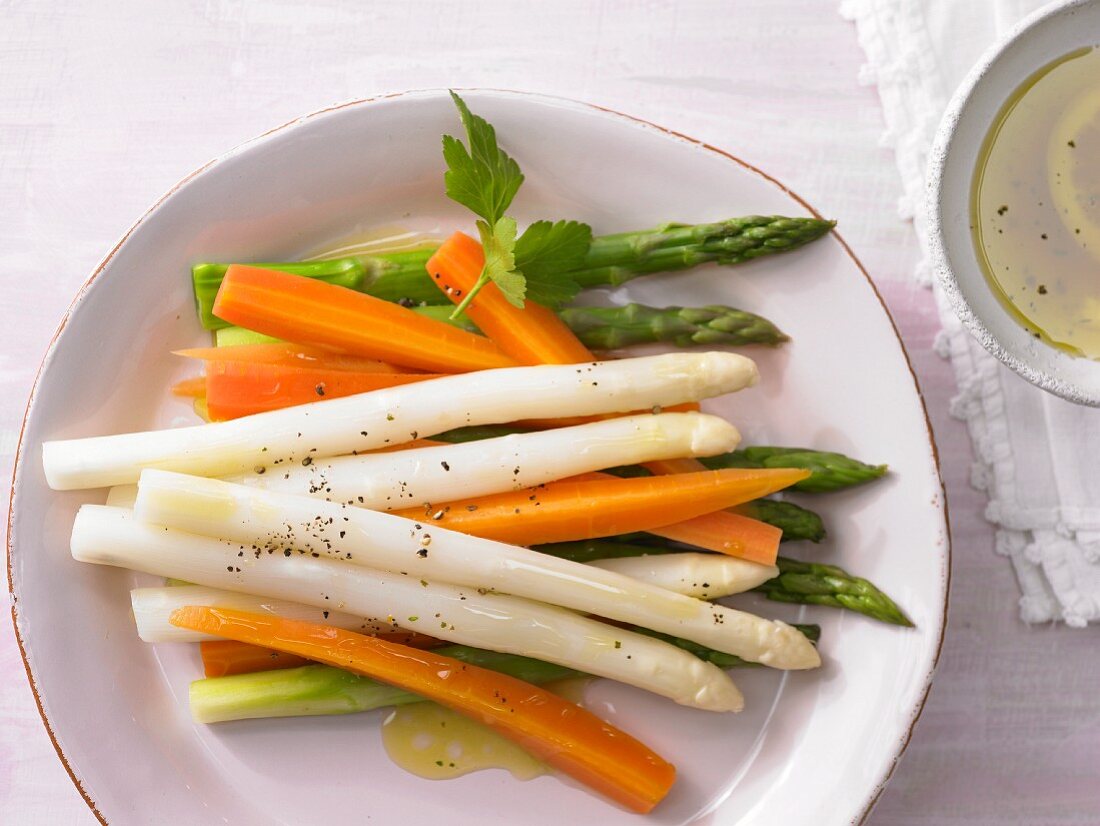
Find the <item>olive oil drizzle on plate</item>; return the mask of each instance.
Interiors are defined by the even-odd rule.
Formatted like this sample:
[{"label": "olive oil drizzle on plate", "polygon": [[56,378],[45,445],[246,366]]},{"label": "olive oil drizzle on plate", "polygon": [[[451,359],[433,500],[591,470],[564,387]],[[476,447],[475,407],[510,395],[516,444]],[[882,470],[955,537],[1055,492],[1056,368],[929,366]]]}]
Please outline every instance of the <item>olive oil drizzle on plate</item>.
[{"label": "olive oil drizzle on plate", "polygon": [[972,183],[970,220],[976,253],[993,291],[1012,315],[1033,335],[1053,346],[1081,357],[1100,358],[1100,49],[1084,48],[1067,54],[1033,74],[1003,105],[982,144]]},{"label": "olive oil drizzle on plate", "polygon": [[[435,703],[421,702],[397,706],[382,724],[382,741],[387,754],[395,764],[413,774],[428,779],[450,779],[480,770],[495,768],[507,769],[519,780],[529,780],[549,772],[549,767],[526,752],[519,746],[482,724]],[[592,677],[574,677],[545,684],[545,688],[565,698],[582,705],[584,690]]]}]

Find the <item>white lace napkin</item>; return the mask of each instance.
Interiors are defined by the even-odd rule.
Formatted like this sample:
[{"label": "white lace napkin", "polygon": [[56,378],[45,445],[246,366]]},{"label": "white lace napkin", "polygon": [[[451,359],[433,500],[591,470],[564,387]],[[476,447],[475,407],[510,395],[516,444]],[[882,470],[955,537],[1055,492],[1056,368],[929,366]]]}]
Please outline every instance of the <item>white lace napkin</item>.
[{"label": "white lace napkin", "polygon": [[[1063,621],[1078,628],[1100,618],[1100,411],[1071,405],[1033,387],[1000,364],[967,334],[934,285],[944,328],[937,341],[937,350],[951,360],[960,391],[951,412],[967,422],[976,458],[972,473],[972,484],[990,494],[986,517],[998,525],[997,551],[1011,558],[1023,593],[1019,604],[1024,622]],[[924,250],[927,239],[924,193],[925,165],[933,136],[951,94],[984,51],[1024,16],[1045,4],[1034,0],[978,0],[928,3],[920,0],[843,0],[840,13],[854,22],[868,59],[860,81],[878,86],[888,128],[883,141],[894,148],[905,191],[899,207],[902,217],[912,219]],[[927,260],[919,264],[916,278],[930,284],[931,273]]]}]

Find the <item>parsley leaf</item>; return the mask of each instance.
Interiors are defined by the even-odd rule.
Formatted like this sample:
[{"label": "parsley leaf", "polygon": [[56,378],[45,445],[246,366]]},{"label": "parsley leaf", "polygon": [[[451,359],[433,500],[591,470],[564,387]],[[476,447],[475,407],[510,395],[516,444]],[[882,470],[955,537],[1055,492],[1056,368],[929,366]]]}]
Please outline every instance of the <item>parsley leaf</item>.
[{"label": "parsley leaf", "polygon": [[555,223],[543,220],[531,224],[517,240],[514,253],[515,267],[522,272],[526,280],[526,297],[540,304],[555,308],[573,299],[582,287],[567,274],[582,265],[592,240],[592,229],[586,224],[574,221],[559,221]]},{"label": "parsley leaf", "polygon": [[525,179],[517,163],[498,146],[494,128],[482,118],[472,113],[461,98],[452,91],[452,96],[466,132],[467,144],[450,135],[443,136],[443,153],[447,168],[444,178],[447,196],[473,211],[480,219],[477,224],[486,262],[477,281],[453,312],[451,318],[459,316],[482,288],[491,280],[513,306],[522,308],[526,298],[551,307],[559,306],[573,298],[581,286],[565,273],[582,265],[592,239],[591,227],[574,221],[539,221],[532,225],[517,239],[517,221],[504,215]]},{"label": "parsley leaf", "polygon": [[494,128],[482,118],[470,112],[464,101],[455,93],[451,92],[467,134],[468,149],[457,139],[448,135],[443,136],[443,154],[449,170],[444,175],[447,196],[466,207],[494,227],[510,205],[524,178],[517,163],[498,146]]},{"label": "parsley leaf", "polygon": [[487,278],[495,283],[509,302],[518,307],[523,308],[527,286],[524,275],[516,270],[516,262],[513,250],[516,246],[517,225],[514,219],[507,217],[501,217],[492,228],[484,221],[477,222],[485,259],[484,269],[480,281]]}]

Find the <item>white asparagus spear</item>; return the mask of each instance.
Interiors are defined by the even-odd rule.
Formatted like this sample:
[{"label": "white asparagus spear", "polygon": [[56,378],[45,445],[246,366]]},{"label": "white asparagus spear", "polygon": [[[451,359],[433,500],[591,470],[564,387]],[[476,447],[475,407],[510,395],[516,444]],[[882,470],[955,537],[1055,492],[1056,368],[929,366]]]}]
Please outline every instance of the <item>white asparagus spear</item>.
[{"label": "white asparagus spear", "polygon": [[222,639],[218,637],[171,625],[169,617],[173,610],[187,606],[214,606],[325,624],[367,634],[393,630],[393,626],[385,621],[312,606],[301,603],[198,585],[135,588],[131,592],[131,603],[139,637],[148,643],[175,642],[197,642]]},{"label": "white asparagus spear", "polygon": [[550,365],[496,369],[453,376],[257,414],[230,421],[166,430],[47,442],[43,443],[43,465],[48,483],[55,491],[135,483],[143,468],[154,467],[208,476],[218,476],[311,461],[321,458],[380,448],[468,425],[501,423],[531,418],[578,416],[645,410],[714,397],[755,383],[758,374],[753,361],[729,352],[669,354],[579,365]]},{"label": "white asparagus spear", "polygon": [[738,711],[744,706],[741,694],[725,672],[667,643],[590,619],[564,609],[514,597],[485,593],[411,576],[381,572],[337,560],[274,552],[251,553],[241,545],[138,522],[128,510],[85,504],[76,516],[71,543],[72,556],[79,561],[122,567],[219,588],[274,597],[370,617],[382,617],[392,624],[439,638],[505,653],[525,655],[637,686],[689,706],[716,711]]},{"label": "white asparagus spear", "polygon": [[682,594],[703,599],[715,599],[747,591],[779,575],[777,566],[756,563],[720,554],[685,552],[634,557],[595,560],[587,564]]},{"label": "white asparagus spear", "polygon": [[226,478],[231,481],[265,489],[300,494],[385,511],[527,488],[577,474],[660,459],[714,455],[734,450],[741,439],[736,429],[721,418],[698,413],[665,413],[631,416],[539,432],[515,434],[480,441],[315,461],[306,467],[276,468],[262,474],[252,472]]},{"label": "white asparagus spear", "polygon": [[744,659],[783,669],[815,668],[821,663],[815,647],[797,630],[786,624],[685,596],[617,574],[524,548],[453,531],[387,513],[165,471],[145,470],[139,482],[135,516],[145,522],[242,543],[249,549],[294,549],[300,553],[330,556],[370,567],[528,598],[683,637]]},{"label": "white asparagus spear", "polygon": [[[219,638],[171,625],[167,618],[174,609],[189,605],[215,606],[318,622],[365,633],[390,630],[392,626],[381,621],[332,610],[326,611],[299,603],[199,586],[162,586],[132,589],[131,600],[139,636],[146,642],[195,642]],[[598,560],[587,564],[607,569],[688,595],[711,599],[746,591],[779,574],[777,568],[719,555],[686,552],[633,558]]]},{"label": "white asparagus spear", "polygon": [[[666,458],[715,455],[735,449],[740,438],[735,428],[722,419],[697,413],[663,413],[619,418],[553,430],[518,434],[460,444],[319,460],[305,467],[297,465],[262,473],[253,472],[222,477],[229,481],[266,489],[284,491],[381,510],[515,490],[598,469]],[[120,485],[109,489],[106,505],[133,508],[137,494],[137,485]]]},{"label": "white asparagus spear", "polygon": [[132,509],[136,501],[137,493],[137,484],[131,485],[120,485],[112,487],[109,489],[105,504],[108,506]]}]

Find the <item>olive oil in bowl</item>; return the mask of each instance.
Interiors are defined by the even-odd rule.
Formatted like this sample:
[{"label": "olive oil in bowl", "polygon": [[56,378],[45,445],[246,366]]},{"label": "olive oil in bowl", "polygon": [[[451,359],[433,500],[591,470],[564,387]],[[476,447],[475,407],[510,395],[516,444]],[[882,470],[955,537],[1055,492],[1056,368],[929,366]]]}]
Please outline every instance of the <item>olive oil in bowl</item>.
[{"label": "olive oil in bowl", "polygon": [[1002,106],[983,143],[973,177],[970,207],[975,250],[990,285],[1006,307],[1033,336],[1074,355],[1100,359],[1100,47],[1074,51],[1033,74]]}]

